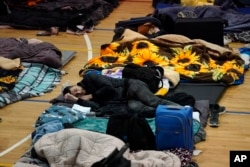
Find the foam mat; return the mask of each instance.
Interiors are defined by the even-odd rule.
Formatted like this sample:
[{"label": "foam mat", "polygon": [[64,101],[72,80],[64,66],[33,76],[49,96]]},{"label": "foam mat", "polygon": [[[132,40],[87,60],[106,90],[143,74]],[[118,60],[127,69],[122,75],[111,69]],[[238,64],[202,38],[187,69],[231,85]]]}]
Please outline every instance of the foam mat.
[{"label": "foam mat", "polygon": [[170,93],[184,92],[191,95],[197,100],[209,100],[210,104],[215,104],[219,101],[223,94],[226,90],[227,86],[221,83],[181,83],[174,89],[170,90],[169,94]]},{"label": "foam mat", "polygon": [[76,52],[77,51],[68,50],[64,50],[60,52],[62,52],[62,65],[64,66],[65,65],[75,56]]}]

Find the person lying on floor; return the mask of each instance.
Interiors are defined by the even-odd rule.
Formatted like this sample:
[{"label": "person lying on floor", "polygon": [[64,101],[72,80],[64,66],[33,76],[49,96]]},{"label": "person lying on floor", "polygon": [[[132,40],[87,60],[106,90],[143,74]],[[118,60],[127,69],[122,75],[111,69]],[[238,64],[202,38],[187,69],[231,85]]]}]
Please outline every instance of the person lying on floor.
[{"label": "person lying on floor", "polygon": [[158,97],[151,92],[146,83],[136,79],[118,78],[114,78],[94,73],[87,73],[82,80],[75,85],[65,87],[63,91],[64,99],[74,101],[80,105],[84,105],[84,101],[92,101],[96,102],[102,106],[111,103],[126,103],[131,111],[144,114],[144,116],[150,117],[154,117],[156,108],[159,104],[164,105],[175,105],[180,106],[180,105],[171,101],[164,99]]}]

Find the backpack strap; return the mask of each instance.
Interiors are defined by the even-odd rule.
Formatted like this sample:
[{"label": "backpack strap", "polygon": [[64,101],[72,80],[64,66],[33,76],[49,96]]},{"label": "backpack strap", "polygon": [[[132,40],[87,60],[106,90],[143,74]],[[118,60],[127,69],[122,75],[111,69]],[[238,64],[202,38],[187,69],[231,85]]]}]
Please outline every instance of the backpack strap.
[{"label": "backpack strap", "polygon": [[130,167],[131,163],[130,160],[125,159],[123,156],[123,155],[128,148],[129,148],[129,144],[125,144],[119,151],[116,147],[106,158],[103,158],[103,159],[99,161],[94,163],[91,167]]}]

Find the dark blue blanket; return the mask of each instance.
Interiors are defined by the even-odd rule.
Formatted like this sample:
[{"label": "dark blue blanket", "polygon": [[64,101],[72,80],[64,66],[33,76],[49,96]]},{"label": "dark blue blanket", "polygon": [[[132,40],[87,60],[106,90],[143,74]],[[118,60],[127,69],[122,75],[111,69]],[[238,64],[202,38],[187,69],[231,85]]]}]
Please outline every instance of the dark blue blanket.
[{"label": "dark blue blanket", "polygon": [[231,6],[228,6],[228,8],[222,8],[221,6],[217,6],[205,5],[203,6],[178,6],[168,7],[156,9],[155,13],[155,17],[161,16],[165,14],[166,18],[171,18],[174,22],[179,17],[179,13],[181,12],[186,13],[192,13],[192,17],[195,18],[206,18],[217,17],[221,18],[227,22],[227,26],[223,27],[226,32],[240,32],[250,30],[250,14],[244,14],[235,9],[229,8]]}]

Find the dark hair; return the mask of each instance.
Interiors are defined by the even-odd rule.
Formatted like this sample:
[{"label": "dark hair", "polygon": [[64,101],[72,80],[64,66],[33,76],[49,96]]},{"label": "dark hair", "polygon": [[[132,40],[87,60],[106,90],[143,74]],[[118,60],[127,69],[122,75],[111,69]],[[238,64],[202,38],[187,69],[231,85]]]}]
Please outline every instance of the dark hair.
[{"label": "dark hair", "polygon": [[68,86],[64,88],[62,94],[63,92],[63,96],[64,95],[68,93],[71,93],[70,88],[71,90],[72,86]]}]

